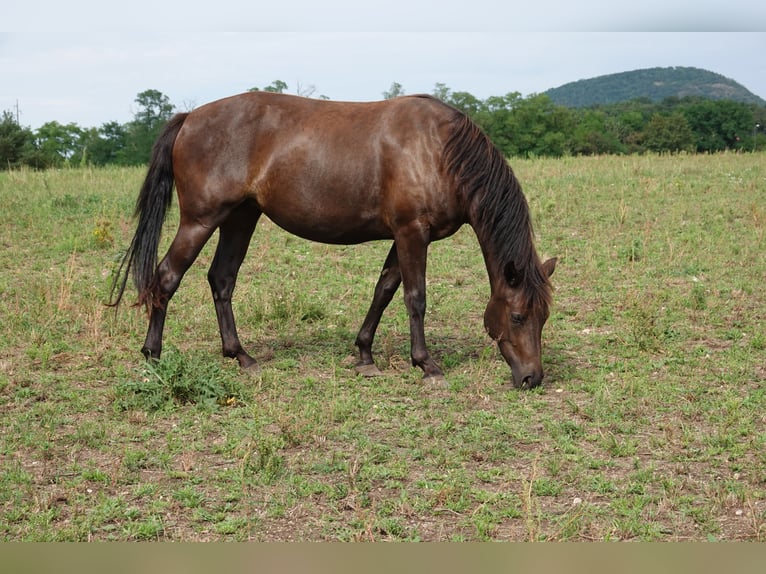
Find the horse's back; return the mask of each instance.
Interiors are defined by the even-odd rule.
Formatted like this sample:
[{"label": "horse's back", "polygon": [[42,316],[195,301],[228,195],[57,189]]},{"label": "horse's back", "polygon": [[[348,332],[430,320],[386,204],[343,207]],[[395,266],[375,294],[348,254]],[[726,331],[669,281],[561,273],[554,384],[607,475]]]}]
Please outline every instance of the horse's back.
[{"label": "horse's back", "polygon": [[[199,108],[189,115],[176,141],[174,161],[179,191],[194,195],[189,205],[201,211],[210,209],[209,203],[218,199],[229,205],[252,199],[268,217],[287,230],[311,239],[336,243],[347,243],[392,237],[394,228],[402,221],[432,210],[431,203],[445,203],[443,197],[448,192],[442,171],[441,156],[449,124],[456,111],[430,97],[408,96],[385,101],[360,103],[325,101],[265,92],[252,92],[216,101]],[[440,218],[453,218],[454,205],[443,205],[451,210]]]},{"label": "horse's back", "polygon": [[334,152],[348,156],[361,156],[379,151],[380,145],[394,143],[403,150],[421,144],[421,139],[449,123],[456,111],[430,96],[406,96],[378,102],[340,102],[265,92],[248,92],[212,102],[194,110],[187,119],[176,142],[185,148],[183,153],[191,153],[208,158],[208,162],[236,160],[257,160],[258,155],[266,156],[268,152],[289,151],[289,148],[309,148],[316,154]]}]

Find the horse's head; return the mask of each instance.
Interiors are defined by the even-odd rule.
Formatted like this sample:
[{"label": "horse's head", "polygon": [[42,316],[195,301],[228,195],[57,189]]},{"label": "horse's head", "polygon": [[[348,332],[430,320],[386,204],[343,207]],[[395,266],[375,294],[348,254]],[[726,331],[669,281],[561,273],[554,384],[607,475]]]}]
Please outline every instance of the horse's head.
[{"label": "horse's head", "polygon": [[[537,387],[542,381],[544,375],[541,356],[541,336],[543,327],[549,315],[547,297],[542,297],[530,299],[528,290],[524,288],[526,278],[523,271],[518,270],[511,262],[505,267],[503,280],[493,287],[493,291],[484,316],[485,327],[490,336],[497,342],[500,352],[511,367],[514,386],[527,389]],[[557,261],[554,257],[542,264],[541,269],[546,279],[553,273]]]}]

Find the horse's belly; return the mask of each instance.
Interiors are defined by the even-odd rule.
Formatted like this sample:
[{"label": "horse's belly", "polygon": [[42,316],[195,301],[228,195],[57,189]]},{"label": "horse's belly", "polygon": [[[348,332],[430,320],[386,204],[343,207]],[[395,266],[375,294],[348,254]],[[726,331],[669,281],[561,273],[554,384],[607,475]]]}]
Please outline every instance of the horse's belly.
[{"label": "horse's belly", "polygon": [[317,242],[336,244],[355,244],[368,241],[392,238],[392,233],[378,217],[366,216],[363,212],[353,210],[353,214],[341,206],[324,206],[316,210],[298,209],[286,211],[282,209],[274,210],[264,209],[264,214],[281,228],[295,235]]}]

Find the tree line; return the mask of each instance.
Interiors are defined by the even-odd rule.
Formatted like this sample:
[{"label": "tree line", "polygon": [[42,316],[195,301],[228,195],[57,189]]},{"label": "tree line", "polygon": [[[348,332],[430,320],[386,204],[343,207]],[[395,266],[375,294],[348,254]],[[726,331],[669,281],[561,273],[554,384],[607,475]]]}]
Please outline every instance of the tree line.
[{"label": "tree line", "polygon": [[535,94],[524,98],[517,92],[481,100],[466,92],[453,92],[442,84],[437,84],[434,95],[468,114],[480,126],[507,157],[549,156],[678,152],[709,153],[727,150],[749,151],[766,148],[766,137],[763,127],[766,123],[766,107],[726,100],[714,100],[697,97],[670,97],[658,102],[645,98],[586,108],[569,108],[557,105],[545,94]]},{"label": "tree line", "polygon": [[[523,97],[517,92],[481,99],[467,92],[453,90],[438,82],[431,94],[466,113],[480,126],[507,157],[521,157],[669,152],[711,153],[726,150],[749,151],[766,148],[766,107],[725,100],[712,100],[695,97],[680,98],[672,97],[656,102],[646,99],[637,99],[620,103],[576,109],[555,105],[547,95],[537,94]],[[147,90],[136,95],[137,110],[129,123],[108,122],[97,128],[83,128],[74,123],[47,122],[36,130],[21,126],[11,111],[5,111],[0,118],[0,170],[25,166],[38,169],[83,165],[145,165],[148,161],[152,146],[160,131],[176,110],[167,96],[156,90]],[[382,94],[385,99],[405,94],[403,87],[395,82]],[[289,88],[285,82],[278,80],[262,89],[273,92],[284,92]],[[315,88],[298,86],[298,93],[311,96]]]},{"label": "tree line", "polygon": [[47,122],[36,130],[21,126],[11,112],[5,111],[0,119],[0,169],[5,169],[24,166],[40,169],[55,167],[83,165],[142,165],[147,163],[154,142],[163,126],[174,115],[175,107],[167,96],[156,90],[147,90],[136,95],[137,110],[132,121],[123,124],[113,121],[96,128],[83,128],[74,123],[62,124],[56,121]]}]

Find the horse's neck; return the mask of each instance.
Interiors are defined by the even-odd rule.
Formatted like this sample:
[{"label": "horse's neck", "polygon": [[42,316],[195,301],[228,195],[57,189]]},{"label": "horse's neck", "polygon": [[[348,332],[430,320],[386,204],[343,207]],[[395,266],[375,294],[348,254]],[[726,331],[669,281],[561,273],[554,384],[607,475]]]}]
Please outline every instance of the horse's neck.
[{"label": "horse's neck", "polygon": [[504,280],[503,263],[500,259],[498,251],[493,244],[491,234],[488,234],[485,228],[480,225],[476,225],[471,221],[471,226],[476,234],[484,259],[491,290],[494,294],[501,284],[500,282]]},{"label": "horse's neck", "polygon": [[[503,208],[499,216],[494,213],[489,213],[482,209],[483,202],[480,194],[475,194],[468,211],[468,220],[475,232],[483,254],[490,284],[493,293],[501,285],[506,283],[506,267],[510,261],[520,270],[525,271],[536,258],[536,254],[532,241],[528,208],[523,198],[511,198],[512,190],[508,189],[503,192],[507,195],[502,199],[508,204],[508,208]],[[513,201],[523,200],[523,205],[513,205]]]}]

